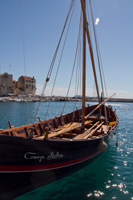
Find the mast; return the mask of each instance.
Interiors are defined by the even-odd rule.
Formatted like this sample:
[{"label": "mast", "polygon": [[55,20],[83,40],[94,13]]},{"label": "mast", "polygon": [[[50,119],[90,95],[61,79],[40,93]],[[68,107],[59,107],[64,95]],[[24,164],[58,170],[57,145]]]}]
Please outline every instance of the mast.
[{"label": "mast", "polygon": [[[85,109],[85,100],[86,90],[85,92],[86,84],[86,33],[85,28],[86,24],[83,16],[83,70],[82,74],[83,72],[82,77],[82,127],[84,127],[84,123]],[[86,0],[82,0],[84,1],[85,11],[86,9]]]},{"label": "mast", "polygon": [[[87,35],[88,43],[90,51],[90,55],[92,64],[93,71],[95,82],[97,93],[99,103],[100,103],[99,90],[97,80],[95,68],[95,66],[93,54],[91,43],[89,32],[88,26],[87,25],[85,30],[87,31],[85,31]],[[83,13],[83,19],[84,17],[85,24],[87,24],[87,20],[85,8],[84,0],[79,0],[81,1],[81,5]]]}]

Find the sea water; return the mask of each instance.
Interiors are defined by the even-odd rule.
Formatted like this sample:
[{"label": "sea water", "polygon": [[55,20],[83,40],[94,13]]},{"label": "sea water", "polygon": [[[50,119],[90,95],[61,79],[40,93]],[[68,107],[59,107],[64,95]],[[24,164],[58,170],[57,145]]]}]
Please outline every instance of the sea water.
[{"label": "sea water", "polygon": [[[60,180],[27,193],[16,198],[15,200],[68,200],[93,200],[98,199],[107,200],[116,199],[125,200],[129,200],[133,199],[133,103],[107,103],[112,105],[116,112],[119,118],[119,126],[106,151],[95,161],[93,163],[82,169]],[[27,104],[28,103],[16,103],[0,102],[0,128],[8,128],[8,119],[14,127],[21,126],[33,122],[37,107],[38,107],[38,103],[31,102]],[[64,103],[62,102],[53,102],[50,104],[49,113],[46,118],[58,116],[62,110]],[[35,122],[38,121],[37,117],[39,116],[43,121],[46,115],[48,102],[42,102],[39,108]],[[63,113],[70,112],[74,109],[74,102],[67,102],[66,107]],[[91,102],[86,102],[86,103],[91,105]],[[115,145],[118,140],[118,146]],[[80,103],[75,106],[79,107]]]}]

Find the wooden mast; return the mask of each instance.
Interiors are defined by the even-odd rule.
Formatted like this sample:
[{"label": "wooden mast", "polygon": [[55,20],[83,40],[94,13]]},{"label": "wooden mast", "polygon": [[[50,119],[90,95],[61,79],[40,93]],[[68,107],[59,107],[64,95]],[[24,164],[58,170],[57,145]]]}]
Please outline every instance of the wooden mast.
[{"label": "wooden mast", "polygon": [[[86,26],[86,30],[85,28],[86,32],[88,41],[88,44],[89,46],[91,59],[93,71],[95,82],[97,93],[99,104],[100,102],[99,91],[98,86],[96,74],[95,67],[94,59],[93,55],[93,51],[92,50],[90,37],[89,32],[88,26]],[[81,2],[81,6],[82,8],[84,21],[86,25],[88,24],[87,21],[86,13],[85,9],[84,0],[80,0]]]},{"label": "wooden mast", "polygon": [[[85,92],[86,84],[86,33],[85,28],[86,24],[83,16],[83,67],[82,82],[82,126],[84,129],[84,123],[85,109],[85,98],[86,90]],[[85,10],[86,8],[86,0],[82,0],[84,1]]]}]

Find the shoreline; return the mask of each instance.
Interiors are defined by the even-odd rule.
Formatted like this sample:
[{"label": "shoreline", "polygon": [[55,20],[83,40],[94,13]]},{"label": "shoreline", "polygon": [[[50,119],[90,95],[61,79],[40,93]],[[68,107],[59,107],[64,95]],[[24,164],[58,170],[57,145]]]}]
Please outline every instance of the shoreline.
[{"label": "shoreline", "polygon": [[[14,97],[16,98],[4,97],[0,97],[0,102],[40,102],[40,99],[37,95],[36,97],[32,98],[22,98]],[[61,101],[65,102],[64,101],[70,102],[74,101],[81,102],[82,100],[82,98],[68,97],[70,98],[63,97],[59,98],[59,96],[57,99],[56,95],[54,98],[48,97],[44,97],[41,101],[42,102],[50,102],[48,101],[55,102],[63,102]],[[112,102],[127,103],[133,103],[133,99],[116,98],[115,98],[110,98],[112,99],[108,99],[110,100],[106,102]],[[86,102],[97,102],[98,104],[98,99],[94,97],[89,97],[91,98],[86,98]],[[104,101],[106,98],[103,99],[103,100]]]},{"label": "shoreline", "polygon": [[[128,103],[133,103],[133,99],[129,99],[119,98],[112,98],[108,101],[106,102],[120,102],[125,103],[123,102]],[[97,102],[99,101],[97,99],[93,99],[92,101],[92,99],[88,99],[88,101]],[[104,98],[103,100],[105,100]]]}]

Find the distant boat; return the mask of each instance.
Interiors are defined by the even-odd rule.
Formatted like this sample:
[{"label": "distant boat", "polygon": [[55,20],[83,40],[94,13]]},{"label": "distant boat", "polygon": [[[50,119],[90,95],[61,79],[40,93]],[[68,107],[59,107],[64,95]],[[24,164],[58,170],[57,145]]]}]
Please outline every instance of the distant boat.
[{"label": "distant boat", "polygon": [[[85,9],[85,0],[81,0],[81,4],[83,15],[84,24],[83,29],[83,78],[82,109],[76,109],[69,113],[50,119],[42,121],[39,117],[39,122],[19,127],[12,127],[9,121],[10,129],[0,130],[0,197],[4,199],[10,199],[10,200],[19,195],[44,185],[62,178],[88,165],[94,161],[106,150],[109,143],[118,124],[118,118],[111,106],[105,106],[105,102],[109,100],[113,95],[103,101],[100,97],[95,70],[93,54]],[[92,64],[98,99],[99,103],[96,105],[85,107],[85,62],[86,58],[85,47],[85,39],[87,35]],[[49,80],[49,76],[46,77],[46,85]],[[75,1],[72,0],[71,7]]]},{"label": "distant boat", "polygon": [[31,101],[36,102],[40,102],[40,99],[34,99]]},{"label": "distant boat", "polygon": [[60,101],[66,101],[66,99],[64,98],[60,98]]}]

